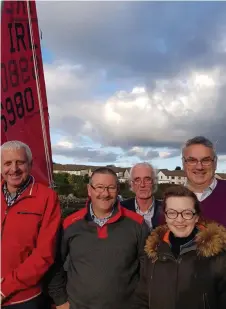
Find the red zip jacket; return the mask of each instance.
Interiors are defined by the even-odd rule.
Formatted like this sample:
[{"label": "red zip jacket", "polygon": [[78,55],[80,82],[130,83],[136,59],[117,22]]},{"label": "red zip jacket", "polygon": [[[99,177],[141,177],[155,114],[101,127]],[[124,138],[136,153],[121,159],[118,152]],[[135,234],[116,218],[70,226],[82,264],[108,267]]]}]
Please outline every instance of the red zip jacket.
[{"label": "red zip jacket", "polygon": [[4,305],[19,303],[33,298],[37,295],[41,293],[41,286],[40,281],[49,268],[54,262],[57,233],[61,219],[61,211],[59,201],[56,192],[49,188],[39,183],[33,182],[28,187],[11,207],[7,206],[2,189],[1,192],[1,277],[2,281],[1,286],[1,293],[6,297]]}]

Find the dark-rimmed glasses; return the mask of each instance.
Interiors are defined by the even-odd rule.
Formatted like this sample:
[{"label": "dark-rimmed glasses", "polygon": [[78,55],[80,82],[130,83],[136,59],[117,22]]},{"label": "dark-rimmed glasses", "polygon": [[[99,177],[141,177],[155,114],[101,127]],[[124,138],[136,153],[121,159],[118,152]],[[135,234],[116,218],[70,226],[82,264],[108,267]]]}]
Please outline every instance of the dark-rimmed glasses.
[{"label": "dark-rimmed glasses", "polygon": [[191,220],[196,214],[196,212],[191,210],[183,210],[182,212],[178,212],[178,211],[171,209],[169,209],[165,211],[166,216],[170,219],[175,219],[180,215],[181,215],[183,219],[187,220]]},{"label": "dark-rimmed glasses", "polygon": [[89,185],[98,193],[102,193],[106,190],[111,193],[115,193],[117,190],[118,189],[117,186],[113,186],[109,185],[111,186],[97,185],[95,186],[91,184]]},{"label": "dark-rimmed glasses", "polygon": [[210,166],[215,160],[215,156],[214,158],[208,157],[203,158],[200,160],[197,159],[192,157],[187,158],[183,157],[183,159],[186,164],[191,166],[195,166],[199,163],[201,163],[202,166]]}]

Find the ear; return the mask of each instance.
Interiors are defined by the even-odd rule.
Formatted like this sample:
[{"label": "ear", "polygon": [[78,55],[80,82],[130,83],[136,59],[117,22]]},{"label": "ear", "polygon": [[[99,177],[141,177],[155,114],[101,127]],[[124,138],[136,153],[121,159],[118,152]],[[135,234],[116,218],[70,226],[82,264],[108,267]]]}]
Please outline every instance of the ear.
[{"label": "ear", "polygon": [[29,164],[28,166],[30,167],[28,167],[30,172],[32,169],[33,163],[33,159]]},{"label": "ear", "polygon": [[216,155],[215,163],[214,161],[215,171],[217,169],[217,165],[218,157]]},{"label": "ear", "polygon": [[196,216],[195,223],[198,223],[199,219],[199,216]]},{"label": "ear", "polygon": [[185,163],[186,164],[183,157],[182,158],[182,164],[184,172],[186,169]]},{"label": "ear", "polygon": [[91,195],[91,188],[90,184],[87,184],[87,189],[89,198]]},{"label": "ear", "polygon": [[130,191],[134,192],[135,193],[133,186],[134,186],[132,181],[129,182],[130,187]]}]

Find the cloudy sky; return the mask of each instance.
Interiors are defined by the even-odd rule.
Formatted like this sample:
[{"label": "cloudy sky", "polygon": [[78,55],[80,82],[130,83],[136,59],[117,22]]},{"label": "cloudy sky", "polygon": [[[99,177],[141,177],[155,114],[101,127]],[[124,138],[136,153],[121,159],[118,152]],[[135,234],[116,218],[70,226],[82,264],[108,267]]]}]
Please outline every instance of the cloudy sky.
[{"label": "cloudy sky", "polygon": [[218,171],[226,171],[226,2],[115,2],[37,1],[39,23],[42,33],[43,58],[49,108],[53,156],[55,162],[83,164],[114,164],[118,166],[128,166],[140,161],[150,161],[158,168],[167,168],[172,169],[181,164],[181,146],[186,139],[199,135],[205,135],[215,143],[219,156]]}]

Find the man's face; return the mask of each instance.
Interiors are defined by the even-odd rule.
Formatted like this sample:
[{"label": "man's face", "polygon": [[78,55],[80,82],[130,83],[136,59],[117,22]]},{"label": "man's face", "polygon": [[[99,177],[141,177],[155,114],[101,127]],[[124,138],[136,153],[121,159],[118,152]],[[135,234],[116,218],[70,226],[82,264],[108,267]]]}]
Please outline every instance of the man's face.
[{"label": "man's face", "polygon": [[87,186],[88,191],[88,195],[91,199],[91,200],[93,207],[101,212],[102,211],[106,212],[112,209],[113,206],[116,201],[118,193],[118,189],[117,182],[116,178],[113,175],[109,174],[95,174],[92,178],[92,183]]},{"label": "man's face", "polygon": [[188,179],[191,184],[196,185],[204,185],[206,184],[207,186],[211,183],[215,173],[217,163],[216,162],[213,151],[208,147],[204,147],[206,146],[198,144],[196,145],[192,145],[185,148],[184,153],[183,164],[184,170]]},{"label": "man's face", "polygon": [[153,182],[152,175],[153,177],[153,172],[151,168],[147,166],[137,165],[139,166],[134,167],[132,171],[131,180],[131,187],[133,191],[138,199],[150,199],[153,193]]},{"label": "man's face", "polygon": [[1,156],[1,171],[3,179],[6,181],[8,190],[12,192],[16,191],[26,180],[31,170],[31,163],[29,164],[27,156],[25,150],[22,148],[18,149],[3,150]]}]

